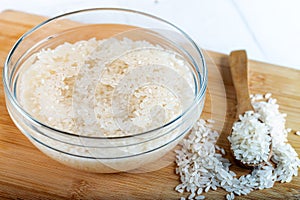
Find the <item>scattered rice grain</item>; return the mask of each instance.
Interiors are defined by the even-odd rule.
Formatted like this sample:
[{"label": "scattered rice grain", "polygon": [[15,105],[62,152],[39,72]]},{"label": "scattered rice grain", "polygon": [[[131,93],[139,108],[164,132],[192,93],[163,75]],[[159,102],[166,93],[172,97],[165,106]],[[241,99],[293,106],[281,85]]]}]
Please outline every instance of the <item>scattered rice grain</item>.
[{"label": "scattered rice grain", "polygon": [[269,99],[272,95],[272,93],[267,93],[264,95],[265,99]]},{"label": "scattered rice grain", "polygon": [[[279,106],[276,102],[276,99],[272,99],[270,94],[263,95],[252,95],[252,103],[255,110],[252,114],[260,117],[258,118],[268,125],[270,129],[272,139],[273,151],[272,161],[277,165],[275,169],[270,163],[265,166],[260,166],[253,169],[251,173],[237,178],[236,174],[229,169],[231,162],[215,151],[221,151],[222,148],[215,144],[219,136],[218,132],[212,130],[212,124],[201,119],[195,124],[188,138],[182,140],[182,149],[176,152],[177,156],[176,161],[179,174],[182,183],[187,185],[186,192],[188,188],[195,187],[197,194],[201,194],[203,191],[208,192],[210,188],[220,187],[227,191],[226,199],[234,199],[235,195],[248,195],[252,190],[271,188],[276,181],[285,182],[291,181],[293,176],[297,176],[300,163],[297,152],[293,148],[288,142],[287,137],[288,129],[285,128],[285,120],[286,114],[279,113]],[[195,169],[198,171],[197,176],[192,182],[189,181]],[[300,130],[295,133],[300,136]],[[196,139],[198,141],[196,146],[195,144]],[[243,154],[244,150],[239,153]],[[257,158],[253,156],[251,158]]]},{"label": "scattered rice grain", "polygon": [[201,195],[197,196],[194,198],[197,200],[201,200],[205,199],[205,196]]}]

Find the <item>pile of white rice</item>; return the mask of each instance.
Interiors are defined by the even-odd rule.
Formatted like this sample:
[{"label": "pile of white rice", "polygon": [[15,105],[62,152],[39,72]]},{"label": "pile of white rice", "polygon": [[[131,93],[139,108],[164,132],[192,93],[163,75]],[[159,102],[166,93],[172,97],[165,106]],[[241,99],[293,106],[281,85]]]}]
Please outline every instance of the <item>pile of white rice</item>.
[{"label": "pile of white rice", "polygon": [[[290,130],[285,128],[285,119],[286,115],[279,112],[279,107],[275,99],[270,98],[271,94],[267,94],[265,100],[262,95],[256,95],[252,96],[252,103],[255,110],[260,116],[260,119],[268,125],[271,129],[272,145],[273,155],[271,159],[275,164],[275,168],[271,163],[267,163],[254,168],[250,174],[244,175],[238,178],[234,172],[229,169],[231,162],[222,156],[226,153],[224,149],[216,145],[219,133],[212,129],[212,124],[201,119],[196,123],[188,137],[181,142],[182,150],[176,150],[176,162],[178,166],[176,169],[176,174],[179,174],[181,183],[174,189],[180,193],[189,192],[188,199],[205,199],[203,193],[209,191],[210,189],[215,190],[219,187],[227,191],[226,199],[234,199],[235,195],[248,195],[252,190],[260,189],[271,188],[276,181],[285,182],[290,182],[293,176],[297,176],[300,165],[300,160],[296,152],[287,141],[287,135]],[[180,198],[185,200],[185,197]],[[261,141],[255,141],[258,143]]]},{"label": "pile of white rice", "polygon": [[[80,41],[73,44],[65,43],[53,49],[44,49],[32,56],[24,65],[24,73],[22,74],[19,93],[19,98],[22,105],[33,117],[51,127],[68,132],[91,136],[120,136],[150,130],[168,122],[179,116],[186,105],[190,104],[193,99],[193,85],[188,63],[183,57],[176,53],[145,41],[134,41],[127,38],[120,40],[113,38],[99,40],[93,39]],[[173,76],[165,73],[166,69],[178,74]],[[182,81],[188,81],[190,89],[182,85]],[[122,119],[123,122],[117,121],[116,118]],[[162,83],[169,82],[167,86]],[[129,128],[132,131],[126,132]],[[168,88],[171,84],[172,88]]]},{"label": "pile of white rice", "polygon": [[260,164],[258,163],[268,162],[269,157],[271,150],[270,151],[271,145],[271,136],[269,133],[269,127],[264,123],[260,122],[260,114],[253,111],[248,111],[239,117],[240,120],[234,123],[232,128],[232,132],[228,139],[231,144],[231,149],[234,153],[234,157],[242,163],[250,166]]}]

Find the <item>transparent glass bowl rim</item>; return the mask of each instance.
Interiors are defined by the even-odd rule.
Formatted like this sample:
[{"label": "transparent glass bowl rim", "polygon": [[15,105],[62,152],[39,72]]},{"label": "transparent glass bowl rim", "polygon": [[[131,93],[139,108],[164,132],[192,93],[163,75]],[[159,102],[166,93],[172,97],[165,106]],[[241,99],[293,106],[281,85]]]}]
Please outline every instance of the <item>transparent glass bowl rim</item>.
[{"label": "transparent glass bowl rim", "polygon": [[[89,8],[87,9],[78,10],[66,13],[50,18],[39,24],[34,27],[21,36],[14,45],[10,51],[6,59],[3,70],[3,80],[5,95],[7,95],[8,99],[17,110],[20,113],[27,119],[37,125],[59,133],[70,136],[77,137],[95,139],[120,139],[133,137],[143,135],[154,132],[167,127],[186,116],[190,111],[191,113],[198,103],[204,98],[206,90],[207,84],[207,69],[205,60],[203,54],[201,50],[197,45],[191,38],[191,37],[179,28],[173,24],[163,19],[156,16],[139,11],[129,9],[119,8]],[[111,11],[131,13],[136,14],[159,21],[170,26],[180,32],[192,45],[196,50],[201,59],[202,65],[202,74],[199,72],[199,67],[195,61],[193,64],[199,77],[202,78],[199,92],[196,94],[194,99],[191,105],[181,114],[171,121],[159,127],[143,132],[125,136],[109,137],[102,137],[84,136],[60,130],[47,125],[41,122],[33,117],[26,111],[21,106],[13,93],[10,89],[10,78],[8,75],[9,65],[11,58],[15,51],[17,51],[19,44],[24,40],[32,33],[47,24],[57,19],[65,17],[74,15],[80,13],[91,12],[96,11]]]}]

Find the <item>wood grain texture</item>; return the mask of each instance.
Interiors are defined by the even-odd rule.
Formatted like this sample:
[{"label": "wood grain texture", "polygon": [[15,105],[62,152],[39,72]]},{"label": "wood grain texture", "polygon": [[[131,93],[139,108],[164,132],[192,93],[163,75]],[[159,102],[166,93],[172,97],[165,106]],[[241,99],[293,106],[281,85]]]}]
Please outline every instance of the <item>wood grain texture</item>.
[{"label": "wood grain texture", "polygon": [[[0,185],[0,198],[25,199],[178,199],[182,195],[174,191],[174,187],[179,183],[178,176],[174,174],[175,163],[158,171],[140,174],[127,173],[107,174],[96,174],[78,171],[63,165],[49,158],[36,149],[15,126],[8,115],[5,105],[3,86],[1,81],[0,86]],[[281,106],[280,110],[287,113],[287,126],[292,128],[293,132],[300,129],[299,115],[300,111],[300,71],[254,61],[249,61],[250,83],[250,93],[262,93],[271,92]],[[209,71],[209,82],[206,102],[202,118],[212,118],[216,120],[216,128],[222,131],[218,144],[229,151],[229,144],[226,138],[230,132],[231,127],[236,111],[236,99],[229,68],[227,55],[205,51],[206,59]],[[0,14],[0,55],[1,71],[6,57],[12,46],[22,34],[45,19],[44,17],[13,11],[6,11]],[[300,177],[295,177],[292,182],[283,184],[277,183],[273,188],[260,191],[255,191],[250,194],[236,199],[300,199]],[[292,133],[288,135],[290,143],[295,147],[297,152],[300,153],[300,137]],[[226,192],[220,189],[216,191],[211,191],[206,195],[208,199],[223,199]],[[250,172],[234,164],[231,168],[239,175]],[[233,162],[232,156],[226,156]],[[170,156],[174,156],[171,151]]]}]

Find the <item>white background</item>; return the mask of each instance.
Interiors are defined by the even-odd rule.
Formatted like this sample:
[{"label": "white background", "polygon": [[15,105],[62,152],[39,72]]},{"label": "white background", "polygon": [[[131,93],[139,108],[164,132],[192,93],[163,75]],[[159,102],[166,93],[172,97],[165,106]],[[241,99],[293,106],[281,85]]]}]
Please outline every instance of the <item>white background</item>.
[{"label": "white background", "polygon": [[300,1],[296,0],[50,0],[46,1],[38,0],[0,0],[0,11],[8,9],[12,9],[51,17],[71,10],[95,7],[118,7],[134,9],[156,15],[169,21],[178,26],[186,32],[203,48],[228,54],[233,50],[240,49],[246,49],[248,53],[249,58],[294,68],[300,69]]}]

